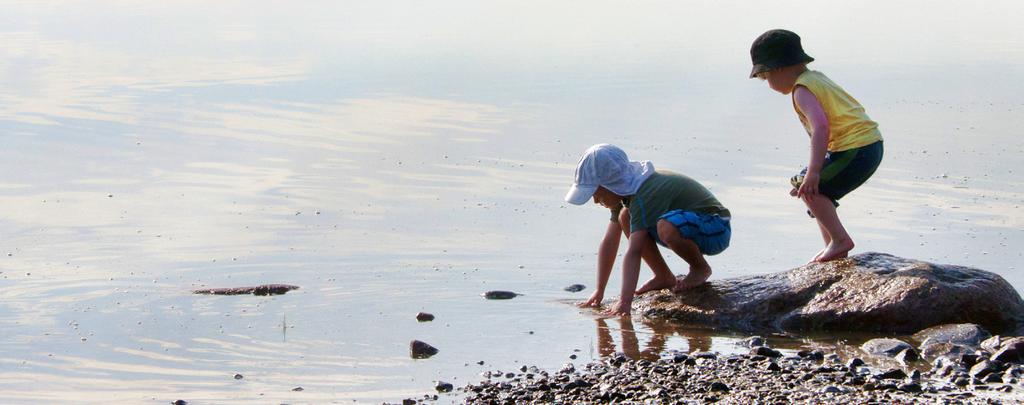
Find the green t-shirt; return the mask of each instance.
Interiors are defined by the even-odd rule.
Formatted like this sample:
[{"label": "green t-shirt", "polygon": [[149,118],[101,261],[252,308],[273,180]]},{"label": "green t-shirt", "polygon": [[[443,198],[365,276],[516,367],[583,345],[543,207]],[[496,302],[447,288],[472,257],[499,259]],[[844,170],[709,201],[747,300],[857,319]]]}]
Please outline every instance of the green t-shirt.
[{"label": "green t-shirt", "polygon": [[[679,209],[709,215],[718,215],[722,217],[731,217],[729,210],[724,207],[706,187],[689,177],[681,174],[663,170],[658,170],[646,180],[642,184],[635,195],[626,197],[623,201],[630,214],[630,232],[635,232],[641,230],[654,230],[658,219],[661,215],[673,210]],[[612,219],[617,220],[618,209],[612,209]]]}]

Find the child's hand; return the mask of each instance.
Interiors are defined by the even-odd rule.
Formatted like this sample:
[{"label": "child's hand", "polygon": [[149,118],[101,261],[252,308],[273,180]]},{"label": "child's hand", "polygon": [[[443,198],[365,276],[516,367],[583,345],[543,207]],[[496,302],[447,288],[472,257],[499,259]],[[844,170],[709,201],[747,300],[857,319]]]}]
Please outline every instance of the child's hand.
[{"label": "child's hand", "polygon": [[596,308],[599,307],[603,299],[603,291],[596,290],[587,301],[578,304],[578,307],[583,308],[592,307]]},{"label": "child's hand", "polygon": [[627,317],[631,315],[631,304],[622,305],[624,304],[620,301],[615,307],[606,311],[602,312],[602,315],[611,317],[618,316],[623,316]]},{"label": "child's hand", "polygon": [[814,197],[819,194],[818,184],[819,185],[820,174],[811,172],[808,172],[805,176],[803,181],[796,195],[806,201],[812,201]]}]

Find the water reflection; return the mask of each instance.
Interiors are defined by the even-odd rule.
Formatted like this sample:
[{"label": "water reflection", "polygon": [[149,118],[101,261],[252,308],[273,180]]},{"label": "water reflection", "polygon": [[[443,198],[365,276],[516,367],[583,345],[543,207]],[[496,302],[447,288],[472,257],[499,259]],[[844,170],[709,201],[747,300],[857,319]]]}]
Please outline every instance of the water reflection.
[{"label": "water reflection", "polygon": [[[600,317],[595,319],[597,326],[596,330],[598,353],[604,358],[620,352],[633,359],[657,360],[665,350],[667,340],[677,334],[685,343],[687,352],[695,352],[710,351],[712,346],[712,335],[705,330],[695,329],[685,329],[669,322],[640,317],[641,322],[645,329],[640,335],[648,337],[642,348],[631,317],[607,318]],[[617,347],[612,332],[613,328],[608,327],[609,321],[617,325],[619,333],[619,347]]]}]

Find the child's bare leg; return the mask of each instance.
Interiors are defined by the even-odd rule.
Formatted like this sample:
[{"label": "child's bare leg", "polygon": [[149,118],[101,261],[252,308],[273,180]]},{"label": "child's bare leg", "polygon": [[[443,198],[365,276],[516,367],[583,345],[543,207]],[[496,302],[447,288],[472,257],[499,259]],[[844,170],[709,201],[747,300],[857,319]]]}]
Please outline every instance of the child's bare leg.
[{"label": "child's bare leg", "polygon": [[[636,290],[634,294],[639,295],[651,291],[669,288],[675,286],[676,280],[674,275],[671,271],[657,247],[655,243],[648,243],[640,254],[643,260],[654,273],[654,277],[649,280]],[[624,209],[620,212],[619,221],[622,229],[628,240],[629,234],[629,225],[630,219],[628,210]]]},{"label": "child's bare leg", "polygon": [[677,283],[673,291],[678,292],[693,288],[702,284],[709,278],[712,272],[710,266],[706,261],[698,246],[691,240],[683,237],[675,225],[663,219],[658,221],[657,227],[659,236],[663,242],[690,265],[689,272],[685,278]]},{"label": "child's bare leg", "polygon": [[816,255],[807,263],[817,262],[822,255],[828,247],[831,242],[831,238],[827,230],[821,222],[821,221],[816,218],[815,219],[821,233],[824,243],[824,247],[816,253]]},{"label": "child's bare leg", "polygon": [[638,295],[651,291],[671,288],[676,285],[676,278],[669,268],[664,258],[661,254],[655,243],[648,243],[640,255],[655,275],[634,292]]},{"label": "child's bare leg", "polygon": [[846,257],[849,251],[853,249],[855,245],[852,239],[846,231],[839,218],[834,205],[831,200],[826,197],[820,195],[806,203],[809,209],[817,219],[821,227],[828,238],[828,244],[815,261],[824,262]]}]

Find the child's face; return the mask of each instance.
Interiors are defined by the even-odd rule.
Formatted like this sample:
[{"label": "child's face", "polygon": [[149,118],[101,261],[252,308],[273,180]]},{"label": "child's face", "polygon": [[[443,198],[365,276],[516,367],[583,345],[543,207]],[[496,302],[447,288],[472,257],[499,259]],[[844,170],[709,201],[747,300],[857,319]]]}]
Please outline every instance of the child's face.
[{"label": "child's face", "polygon": [[788,94],[792,88],[785,85],[778,69],[762,72],[755,76],[762,80],[767,81],[770,88],[782,94]]},{"label": "child's face", "polygon": [[608,208],[612,208],[621,206],[623,197],[620,196],[602,187],[598,187],[593,196],[594,202]]}]

